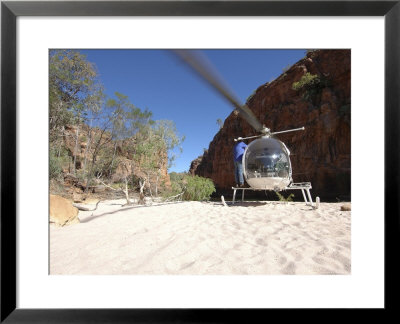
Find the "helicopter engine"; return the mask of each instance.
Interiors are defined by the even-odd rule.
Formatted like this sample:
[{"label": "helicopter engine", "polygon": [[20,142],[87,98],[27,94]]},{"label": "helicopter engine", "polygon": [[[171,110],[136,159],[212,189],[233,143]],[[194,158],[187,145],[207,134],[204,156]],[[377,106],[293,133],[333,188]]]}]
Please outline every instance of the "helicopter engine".
[{"label": "helicopter engine", "polygon": [[280,191],[287,187],[292,181],[292,171],[290,159],[290,153],[284,143],[274,138],[268,136],[264,136],[253,141],[247,146],[243,156],[243,171],[246,182],[254,189],[260,189]]}]

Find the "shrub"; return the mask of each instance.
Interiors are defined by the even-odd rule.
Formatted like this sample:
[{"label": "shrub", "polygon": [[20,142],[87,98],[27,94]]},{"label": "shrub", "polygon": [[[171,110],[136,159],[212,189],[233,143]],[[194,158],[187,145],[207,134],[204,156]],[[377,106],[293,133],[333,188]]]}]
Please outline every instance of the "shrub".
[{"label": "shrub", "polygon": [[292,89],[296,91],[302,91],[302,96],[304,100],[312,103],[314,101],[319,97],[321,93],[323,88],[327,87],[331,83],[325,78],[321,78],[317,75],[313,75],[310,73],[305,73],[299,81],[292,84]]},{"label": "shrub", "polygon": [[212,194],[212,193],[216,191],[214,184],[211,179],[201,177],[197,176],[186,176],[183,180],[185,187],[185,191],[183,197],[184,200],[195,200],[193,201],[209,200]]},{"label": "shrub", "polygon": [[281,194],[279,192],[275,192],[277,196],[279,199],[279,201],[285,202],[289,202],[293,201],[294,194],[292,193],[287,197],[286,198]]},{"label": "shrub", "polygon": [[309,89],[313,88],[319,85],[321,81],[319,77],[316,75],[312,75],[312,74],[308,72],[304,75],[303,75],[299,81],[292,84],[292,89],[296,91],[298,91],[304,89],[306,90]]},{"label": "shrub", "polygon": [[52,147],[50,147],[49,154],[49,179],[62,180],[63,180],[63,169],[67,169],[69,166],[71,162],[71,158],[68,154],[68,150],[64,147],[60,147],[56,149]]},{"label": "shrub", "polygon": [[53,155],[51,151],[50,153],[49,162],[49,178],[52,179],[60,179],[62,175],[62,167],[60,159]]},{"label": "shrub", "polygon": [[169,197],[177,195],[183,192],[184,190],[185,184],[184,186],[183,180],[187,175],[187,173],[181,172],[183,173],[172,172],[170,173],[169,173],[171,184],[170,188],[169,189],[162,192],[162,197],[165,198],[169,198]]},{"label": "shrub", "polygon": [[182,172],[183,173],[172,172],[170,174],[169,172],[170,179],[172,183],[181,182],[183,179],[187,174]]},{"label": "shrub", "polygon": [[165,198],[176,195],[180,193],[184,192],[183,196],[183,200],[194,201],[198,201],[207,200],[211,198],[212,193],[216,191],[214,184],[211,179],[205,178],[198,176],[193,176],[183,173],[170,173],[171,185],[171,190],[167,192],[163,193],[163,195]]}]

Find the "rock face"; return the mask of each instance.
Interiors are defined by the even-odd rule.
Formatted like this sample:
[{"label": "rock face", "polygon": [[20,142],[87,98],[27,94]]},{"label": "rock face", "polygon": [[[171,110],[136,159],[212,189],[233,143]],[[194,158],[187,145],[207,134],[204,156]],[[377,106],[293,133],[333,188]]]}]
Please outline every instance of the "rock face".
[{"label": "rock face", "polygon": [[[350,50],[318,50],[308,52],[305,58],[299,61],[274,81],[261,85],[248,100],[247,104],[261,122],[273,131],[279,131],[305,126],[305,131],[277,135],[276,138],[284,142],[290,150],[294,182],[311,181],[313,195],[325,199],[334,200],[335,198],[350,199],[351,143],[350,137],[351,131],[350,119],[351,105],[351,54]],[[235,137],[256,135],[253,128],[233,112],[224,122],[224,127],[216,134],[207,151],[200,161],[193,162],[190,172],[200,176],[211,178],[214,182],[219,192],[227,191],[234,183],[234,169],[232,159],[232,151]],[[301,80],[308,73],[320,81],[297,90],[293,90],[293,84]]]},{"label": "rock face", "polygon": [[80,223],[78,216],[78,209],[72,205],[70,201],[62,197],[55,195],[50,195],[50,216],[49,221],[59,226],[72,225],[70,224]]},{"label": "rock face", "polygon": [[[71,158],[76,154],[76,167],[77,171],[90,168],[91,158],[95,146],[94,141],[89,142],[88,138],[89,129],[91,132],[91,138],[97,138],[102,137],[106,147],[111,151],[115,151],[115,169],[112,176],[113,182],[123,182],[126,176],[130,177],[132,174],[138,177],[145,177],[144,173],[141,169],[139,164],[132,168],[131,152],[126,149],[135,144],[133,140],[125,140],[115,141],[110,138],[110,134],[106,132],[102,133],[99,129],[94,128],[90,129],[88,125],[81,125],[79,129],[75,126],[69,126],[65,128],[64,145],[68,152],[68,154]],[[80,192],[85,190],[87,183],[78,182],[78,179],[72,175],[73,171],[73,164],[72,162],[64,167],[64,185]],[[158,177],[158,183],[164,183],[167,188],[171,185],[167,169],[168,161],[167,153],[165,152],[162,157],[164,158],[160,170]],[[79,140],[76,142],[77,134]],[[96,158],[101,160],[101,157]]]},{"label": "rock face", "polygon": [[199,165],[202,161],[203,160],[203,156],[204,155],[200,156],[191,162],[190,169],[189,167],[189,172],[191,175],[195,175],[195,173]]}]

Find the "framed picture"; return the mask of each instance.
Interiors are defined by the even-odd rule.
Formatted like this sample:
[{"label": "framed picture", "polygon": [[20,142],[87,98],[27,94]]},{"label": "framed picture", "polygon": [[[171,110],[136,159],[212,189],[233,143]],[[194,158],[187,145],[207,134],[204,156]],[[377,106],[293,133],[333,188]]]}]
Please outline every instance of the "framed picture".
[{"label": "framed picture", "polygon": [[[1,94],[1,320],[9,323],[30,322],[68,322],[72,323],[101,322],[227,322],[261,316],[270,308],[383,308],[392,311],[395,307],[392,294],[398,286],[398,277],[391,263],[399,242],[398,193],[399,112],[400,2],[396,1],[127,1],[120,2],[104,1],[78,1],[3,1],[1,5]],[[264,37],[274,44],[271,48],[285,48],[284,43],[276,42],[272,34],[279,34],[282,26],[289,28],[282,38],[292,35],[287,41],[289,48],[314,48],[313,37],[324,39],[322,27],[326,20],[331,26],[320,48],[352,48],[353,42],[365,42],[352,53],[352,95],[365,97],[357,103],[360,110],[364,104],[369,107],[364,120],[363,113],[356,114],[361,131],[352,138],[352,149],[360,151],[353,163],[359,163],[361,172],[352,181],[352,189],[359,206],[355,234],[363,237],[363,242],[377,240],[376,251],[368,247],[369,253],[378,259],[371,259],[357,240],[351,243],[366,262],[358,265],[372,265],[370,269],[355,266],[349,278],[316,278],[311,276],[298,283],[287,276],[276,276],[274,284],[264,276],[195,278],[182,276],[166,282],[160,277],[114,278],[83,276],[50,276],[42,271],[48,251],[26,254],[24,247],[37,241],[48,242],[48,238],[38,238],[39,234],[34,232],[38,225],[32,216],[41,213],[34,206],[36,199],[41,206],[48,206],[47,196],[42,199],[39,193],[47,190],[48,183],[36,183],[29,173],[39,173],[38,165],[47,166],[45,158],[39,163],[42,154],[48,154],[48,147],[40,143],[36,148],[24,146],[22,153],[23,138],[35,136],[35,128],[43,130],[47,127],[47,119],[33,126],[35,115],[24,115],[17,109],[21,105],[28,106],[31,97],[33,112],[39,104],[48,104],[35,97],[47,98],[47,93],[35,94],[36,83],[48,84],[47,69],[44,78],[32,71],[27,82],[26,65],[48,66],[48,48],[123,48],[124,36],[138,40],[138,48],[181,48],[183,39],[185,48],[257,48],[257,38]],[[27,297],[29,307],[20,306],[21,298],[18,294],[25,284],[32,284]],[[374,62],[357,63],[363,56],[376,58],[384,73],[374,71]],[[52,294],[57,290],[65,292],[71,303],[64,308],[62,301]],[[366,164],[377,160],[372,178],[363,174]],[[75,43],[69,38],[56,35],[65,35],[61,25],[66,25],[79,42]],[[361,291],[371,276],[377,277],[377,283],[371,283],[370,294]],[[47,306],[34,300],[45,294],[55,302]],[[350,303],[354,291],[365,296],[365,301]],[[333,40],[334,29],[336,25],[338,39],[348,31],[349,37],[344,41]],[[124,287],[123,299],[133,301],[121,303],[115,294]],[[378,107],[384,98],[384,111],[372,112],[372,103]],[[52,277],[41,287],[42,279],[35,281],[39,270],[41,277]],[[353,291],[339,296],[334,294],[347,286]],[[21,201],[21,190],[36,198]],[[320,287],[308,293],[308,286],[319,282]],[[29,163],[33,166],[21,173],[18,168]],[[31,25],[38,24],[30,35],[24,33]],[[341,26],[340,19],[354,18],[354,26],[348,20]],[[45,29],[53,31],[52,37],[44,36]],[[313,300],[324,299],[327,302],[313,305]],[[353,190],[361,187],[368,190],[359,194]],[[261,40],[260,48],[268,48],[266,40]],[[270,286],[271,297],[261,291]],[[365,53],[369,39],[371,55]],[[30,279],[21,273],[21,269],[30,273]],[[361,88],[355,83],[357,79],[364,82]],[[127,41],[126,48],[132,48],[132,40]],[[98,296],[90,302],[89,293]],[[75,284],[75,295],[68,290]],[[315,294],[325,289],[323,297]],[[297,291],[292,293],[289,286],[296,287]],[[279,306],[273,299],[284,301]],[[18,218],[21,213],[30,217]],[[376,150],[383,153],[374,157]],[[167,30],[175,33],[166,36]],[[215,302],[226,298],[226,302]],[[371,21],[362,22],[366,17]],[[371,145],[376,149],[369,151]]]}]

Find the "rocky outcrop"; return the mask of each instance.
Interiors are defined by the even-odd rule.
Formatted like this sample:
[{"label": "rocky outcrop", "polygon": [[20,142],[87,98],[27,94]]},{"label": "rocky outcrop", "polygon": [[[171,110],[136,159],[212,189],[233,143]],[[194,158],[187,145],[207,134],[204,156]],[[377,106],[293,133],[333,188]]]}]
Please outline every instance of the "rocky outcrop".
[{"label": "rocky outcrop", "polygon": [[[314,196],[319,196],[323,199],[350,199],[351,144],[350,137],[351,89],[350,50],[318,50],[308,52],[305,58],[299,61],[274,81],[261,85],[248,100],[247,104],[261,122],[274,131],[278,131],[305,126],[305,131],[277,135],[287,146],[291,152],[291,158],[294,182],[310,181],[313,187],[312,191]],[[223,127],[215,136],[201,162],[192,163],[191,173],[212,179],[219,191],[228,190],[234,183],[234,177],[232,157],[232,150],[235,137],[256,135],[252,127],[233,112],[225,121]],[[293,89],[293,84],[301,80],[308,73],[312,76],[317,76],[318,83],[312,84],[297,91]]]},{"label": "rocky outcrop", "polygon": [[195,175],[195,173],[199,165],[202,162],[203,156],[204,155],[200,156],[191,162],[190,169],[189,167],[189,172],[191,175]]},{"label": "rocky outcrop", "polygon": [[50,194],[50,211],[49,222],[54,224],[58,226],[62,226],[80,223],[78,216],[79,209],[75,208],[70,201],[60,196]]},{"label": "rocky outcrop", "polygon": [[[81,192],[86,190],[86,183],[73,176],[73,157],[76,156],[76,171],[90,168],[91,158],[96,146],[96,141],[101,137],[102,149],[107,149],[115,155],[114,164],[114,169],[111,178],[112,182],[123,182],[125,177],[129,177],[134,176],[144,178],[145,174],[141,169],[140,163],[132,163],[132,148],[135,144],[135,139],[129,139],[116,141],[112,140],[109,133],[96,128],[91,128],[84,124],[78,127],[73,125],[66,127],[63,138],[64,140],[63,144],[71,158],[70,162],[64,166],[64,185],[69,188],[68,192]],[[168,188],[171,184],[167,169],[168,161],[168,157],[166,152],[160,154],[163,161],[159,174],[155,175],[151,178],[153,183],[163,184]],[[90,187],[90,192],[98,191],[98,188]],[[92,140],[89,142],[89,133]],[[102,158],[98,155],[97,160]]]}]

